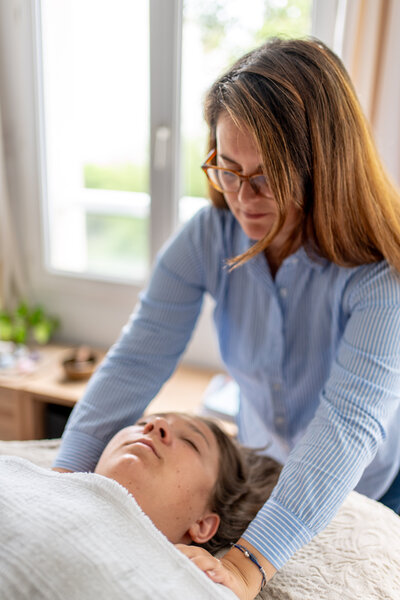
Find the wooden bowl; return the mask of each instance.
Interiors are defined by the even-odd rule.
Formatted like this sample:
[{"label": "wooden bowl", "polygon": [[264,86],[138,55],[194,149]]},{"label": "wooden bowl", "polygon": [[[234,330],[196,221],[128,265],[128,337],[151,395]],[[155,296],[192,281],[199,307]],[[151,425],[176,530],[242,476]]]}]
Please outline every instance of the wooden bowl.
[{"label": "wooden bowl", "polygon": [[76,360],[75,356],[69,358],[63,361],[63,367],[67,378],[71,380],[77,381],[81,381],[89,379],[95,370],[97,366],[98,360],[96,354],[90,354],[86,360]]}]

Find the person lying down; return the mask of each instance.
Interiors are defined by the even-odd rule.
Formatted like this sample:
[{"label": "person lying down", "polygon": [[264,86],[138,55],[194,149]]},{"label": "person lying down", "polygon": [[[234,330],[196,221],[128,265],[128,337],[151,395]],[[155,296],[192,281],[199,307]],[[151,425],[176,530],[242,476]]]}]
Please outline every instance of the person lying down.
[{"label": "person lying down", "polygon": [[[0,457],[0,587],[7,598],[35,599],[95,597],[99,599],[112,597],[137,598],[141,600],[167,598],[186,599],[189,585],[191,600],[210,597],[230,599],[236,597],[225,587],[214,583],[171,544],[197,544],[214,553],[240,537],[276,484],[281,468],[275,461],[239,445],[212,420],[178,413],[166,413],[148,416],[119,431],[106,446],[93,473],[60,473],[40,468],[21,458],[6,456]],[[59,596],[54,592],[63,589]]]},{"label": "person lying down", "polygon": [[95,469],[95,473],[114,479],[129,491],[154,524],[172,543],[199,544],[214,553],[240,536],[271,493],[277,481],[281,468],[277,462],[250,449],[240,446],[211,419],[179,413],[169,413],[149,416],[138,421],[135,425],[123,429],[114,436],[103,452]]}]

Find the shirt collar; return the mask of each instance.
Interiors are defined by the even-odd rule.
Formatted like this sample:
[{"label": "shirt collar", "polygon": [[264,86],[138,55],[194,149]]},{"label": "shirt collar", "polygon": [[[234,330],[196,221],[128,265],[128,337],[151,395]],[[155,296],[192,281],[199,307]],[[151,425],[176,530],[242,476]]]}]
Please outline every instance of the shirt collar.
[{"label": "shirt collar", "polygon": [[297,258],[310,267],[318,271],[322,270],[329,264],[328,260],[318,255],[310,250],[309,255],[303,246],[301,246],[295,253],[289,256],[286,260],[295,257]]},{"label": "shirt collar", "polygon": [[[309,267],[317,271],[321,271],[329,264],[328,260],[324,258],[319,256],[314,252],[310,250],[309,255],[302,245],[298,250],[286,258],[284,262],[296,259],[300,260]],[[243,238],[241,246],[241,253],[245,252],[254,245],[255,242],[246,236],[242,229]]]}]

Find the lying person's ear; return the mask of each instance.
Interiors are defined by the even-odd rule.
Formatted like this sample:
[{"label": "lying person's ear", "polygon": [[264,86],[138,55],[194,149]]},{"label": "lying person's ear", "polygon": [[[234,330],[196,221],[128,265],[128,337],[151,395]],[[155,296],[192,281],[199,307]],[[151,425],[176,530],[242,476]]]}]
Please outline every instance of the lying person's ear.
[{"label": "lying person's ear", "polygon": [[215,513],[206,513],[201,519],[197,521],[189,528],[188,533],[192,541],[199,544],[204,543],[211,539],[217,531],[220,523],[220,517]]}]

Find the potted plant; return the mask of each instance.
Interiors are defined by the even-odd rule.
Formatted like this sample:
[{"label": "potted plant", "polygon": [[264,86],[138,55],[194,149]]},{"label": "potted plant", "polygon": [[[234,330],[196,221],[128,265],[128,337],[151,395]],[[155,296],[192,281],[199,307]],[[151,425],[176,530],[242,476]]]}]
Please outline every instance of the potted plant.
[{"label": "potted plant", "polygon": [[28,344],[34,342],[42,345],[48,343],[54,333],[60,324],[59,319],[46,313],[43,307],[39,305],[30,308],[26,302],[21,302],[14,311],[0,310],[0,340],[12,342],[16,344]]}]

